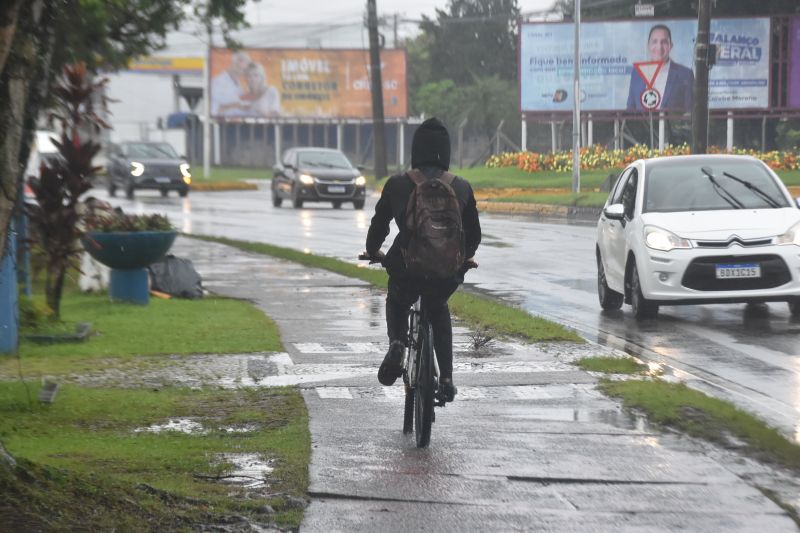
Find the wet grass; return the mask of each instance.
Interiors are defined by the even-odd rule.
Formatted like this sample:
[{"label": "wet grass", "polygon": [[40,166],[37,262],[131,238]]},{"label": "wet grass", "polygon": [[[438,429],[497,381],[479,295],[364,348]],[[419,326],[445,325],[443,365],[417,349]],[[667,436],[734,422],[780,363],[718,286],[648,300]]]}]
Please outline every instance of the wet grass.
[{"label": "wet grass", "polygon": [[[450,307],[454,314],[473,328],[492,331],[495,335],[504,335],[521,338],[531,342],[558,341],[583,342],[582,338],[574,332],[558,324],[532,315],[518,308],[492,300],[486,297],[459,291],[452,296],[449,301]],[[325,269],[346,276],[363,280],[383,289],[387,288],[388,276],[382,269],[352,264],[339,260],[272,245],[217,237],[190,235],[189,237],[232,246],[246,251],[263,254],[293,261],[311,267]]]},{"label": "wet grass", "polygon": [[272,178],[272,170],[268,168],[221,167],[215,166],[211,167],[211,176],[207,179],[203,177],[203,167],[201,163],[192,167],[192,172],[195,183],[200,184],[205,184],[219,182],[234,182],[251,179],[259,179],[268,180]]},{"label": "wet grass", "polygon": [[[546,171],[531,173],[519,169],[515,167],[491,168],[480,166],[471,168],[459,168],[451,169],[452,172],[467,179],[474,189],[501,188],[531,188],[535,189],[556,188],[570,189],[572,178],[571,172],[564,172]],[[581,171],[581,186],[588,189],[600,187],[611,173],[618,175],[621,169],[602,169],[602,170]]]},{"label": "wet grass", "polygon": [[577,360],[575,364],[583,370],[588,371],[615,374],[627,374],[631,375],[648,373],[649,368],[647,365],[639,363],[634,359],[629,357],[613,357],[600,356],[596,357],[588,357]]},{"label": "wet grass", "polygon": [[[171,530],[181,527],[219,522],[224,516],[241,515],[261,523],[277,522],[281,526],[297,527],[303,510],[296,503],[307,493],[310,446],[306,409],[300,392],[290,388],[191,391],[186,389],[139,390],[94,389],[63,385],[52,406],[28,401],[37,394],[37,384],[0,383],[0,439],[16,458],[25,460],[24,471],[12,476],[0,465],[0,490],[4,495],[0,508],[0,524],[34,524],[53,519],[58,529],[119,530]],[[224,483],[216,479],[229,473],[231,465],[216,460],[220,453],[255,453],[274,464],[275,470],[266,477],[267,485],[254,490]],[[171,431],[158,433],[134,431],[175,418],[188,418],[202,425],[206,434],[188,434]],[[252,430],[244,433],[226,432],[225,427],[252,423]],[[266,515],[263,506],[268,501],[275,511]]]},{"label": "wet grass", "polygon": [[[54,344],[39,344],[23,340],[20,349],[23,375],[45,373],[58,374],[82,369],[74,366],[91,367],[91,360],[99,358],[129,358],[135,356],[174,355],[204,353],[241,353],[283,350],[278,329],[273,321],[247,302],[217,297],[194,300],[152,298],[147,306],[142,306],[110,302],[106,294],[83,294],[71,288],[64,294],[60,315],[65,323],[90,322],[95,333],[82,343]],[[18,362],[3,357],[0,361],[0,376],[16,375]]]},{"label": "wet grass", "polygon": [[788,440],[779,432],[754,416],[739,409],[729,402],[708,396],[683,384],[676,384],[657,379],[653,380],[610,381],[604,379],[599,386],[605,394],[622,399],[625,407],[643,410],[653,423],[670,426],[694,436],[726,446],[731,446],[731,436],[742,442],[745,452],[761,460],[778,464],[796,471],[800,471],[800,446]]}]

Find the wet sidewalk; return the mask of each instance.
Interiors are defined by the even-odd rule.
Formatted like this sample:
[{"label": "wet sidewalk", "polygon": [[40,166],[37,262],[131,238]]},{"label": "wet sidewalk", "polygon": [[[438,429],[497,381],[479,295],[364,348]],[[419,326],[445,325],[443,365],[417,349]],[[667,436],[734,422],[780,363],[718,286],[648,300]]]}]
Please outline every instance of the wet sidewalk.
[{"label": "wet sidewalk", "polygon": [[302,531],[674,531],[796,531],[796,526],[785,512],[760,492],[755,485],[777,486],[785,480],[756,463],[680,435],[659,433],[595,390],[596,377],[576,369],[568,361],[584,355],[598,354],[603,348],[562,344],[535,346],[496,342],[476,352],[467,329],[455,328],[457,401],[437,411],[430,449],[415,449],[413,437],[402,435],[403,386],[381,387],[374,376],[385,351],[384,294],[364,282],[220,245],[179,238],[172,253],[193,260],[209,290],[222,295],[250,300],[278,323],[287,353],[215,357],[199,356],[197,368],[211,367],[209,375],[219,375],[221,365],[227,386],[297,384],[302,388],[309,412],[313,451],[310,472],[311,503],[307,509]]}]

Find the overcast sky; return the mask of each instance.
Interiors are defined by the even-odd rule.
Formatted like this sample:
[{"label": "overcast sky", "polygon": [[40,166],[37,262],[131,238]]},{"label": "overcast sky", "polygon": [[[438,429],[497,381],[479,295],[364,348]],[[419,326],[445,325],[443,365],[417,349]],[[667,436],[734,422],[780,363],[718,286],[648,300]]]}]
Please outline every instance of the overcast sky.
[{"label": "overcast sky", "polygon": [[[367,0],[264,0],[257,2],[251,0],[245,9],[252,28],[236,36],[246,47],[352,47],[359,48],[367,46],[368,40],[363,23],[363,16]],[[397,12],[400,20],[398,31],[400,38],[416,33],[417,25],[414,21],[420,19],[423,14],[434,18],[436,8],[445,9],[448,0],[377,0],[378,16],[390,18]],[[169,36],[169,49],[162,51],[160,55],[203,55],[202,35],[192,35],[200,29],[187,27]],[[518,4],[523,14],[533,14],[548,10],[555,0],[519,0]],[[392,45],[392,28],[383,28],[388,45]],[[217,37],[215,45],[221,45],[221,40]]]}]

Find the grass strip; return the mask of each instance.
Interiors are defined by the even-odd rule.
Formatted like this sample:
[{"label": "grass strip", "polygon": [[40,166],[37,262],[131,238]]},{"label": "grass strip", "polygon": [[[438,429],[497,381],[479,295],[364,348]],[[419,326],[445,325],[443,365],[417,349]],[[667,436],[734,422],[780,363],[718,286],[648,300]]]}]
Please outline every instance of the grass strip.
[{"label": "grass strip", "polygon": [[[28,519],[35,523],[58,517],[57,529],[106,530],[172,530],[217,522],[223,516],[243,515],[261,523],[276,521],[279,525],[298,528],[303,508],[295,503],[307,493],[310,446],[307,413],[301,393],[292,388],[221,390],[194,390],[171,388],[156,390],[98,389],[64,385],[52,405],[29,403],[24,382],[0,383],[0,437],[11,454],[26,461],[27,477],[37,478],[37,484],[16,472],[16,479],[0,464],[0,524]],[[264,477],[267,484],[254,490],[220,480],[233,472],[232,457],[223,454],[252,454],[275,468]],[[188,433],[174,430],[148,431],[150,427],[178,419],[191,421],[197,429]],[[38,385],[28,382],[32,398],[36,396]],[[142,483],[156,490],[141,492]],[[274,512],[263,508],[268,503]]]},{"label": "grass strip", "polygon": [[[536,317],[518,308],[492,300],[486,297],[458,291],[449,300],[450,308],[458,317],[477,329],[488,329],[499,335],[518,337],[531,342],[556,341],[584,342],[582,338],[574,332],[562,326],[542,318]],[[380,288],[387,288],[388,276],[385,271],[352,264],[337,259],[311,254],[288,248],[268,244],[217,237],[194,235],[188,237],[231,246],[242,250],[290,260],[311,267],[325,269],[342,275],[362,280]]]},{"label": "grass strip", "polygon": [[779,432],[754,416],[739,409],[729,402],[708,396],[683,384],[670,383],[660,379],[619,381],[602,380],[598,387],[609,396],[621,398],[625,407],[643,410],[653,423],[676,428],[681,431],[729,447],[731,435],[743,442],[745,451],[758,459],[776,463],[794,470],[800,470],[800,446],[788,440]]},{"label": "grass strip", "polygon": [[[97,358],[133,358],[138,356],[239,353],[283,351],[278,328],[272,320],[247,302],[219,297],[208,297],[196,300],[173,299],[167,300],[152,298],[147,306],[111,302],[106,294],[85,294],[72,290],[64,293],[61,308],[61,318],[65,323],[91,322],[94,334],[83,343],[41,344],[23,340],[20,347],[23,375],[58,374],[91,370]],[[17,374],[17,362],[12,358],[1,358],[0,363],[0,376],[12,376]]]},{"label": "grass strip", "polygon": [[786,512],[789,517],[793,520],[800,530],[800,514],[797,509],[790,504],[782,500],[778,493],[770,489],[758,485],[754,486],[766,497]]},{"label": "grass strip", "polygon": [[583,370],[588,371],[615,374],[643,374],[648,372],[649,368],[647,365],[639,363],[631,357],[618,357],[598,356],[596,357],[588,357],[577,360],[575,364]]},{"label": "grass strip", "polygon": [[255,184],[242,181],[219,181],[207,182],[209,183],[195,181],[192,185],[192,191],[197,192],[212,192],[223,191],[246,190],[257,190],[258,186]]}]

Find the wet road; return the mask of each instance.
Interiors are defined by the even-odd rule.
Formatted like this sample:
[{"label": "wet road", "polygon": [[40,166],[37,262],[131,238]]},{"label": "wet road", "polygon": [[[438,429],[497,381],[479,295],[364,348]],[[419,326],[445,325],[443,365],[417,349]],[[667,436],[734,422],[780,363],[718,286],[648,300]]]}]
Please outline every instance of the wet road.
[{"label": "wet road", "polygon": [[[621,312],[601,313],[595,291],[594,228],[588,225],[574,225],[523,218],[481,214],[485,238],[477,256],[482,267],[469,275],[468,281],[479,289],[519,304],[532,313],[543,315],[574,328],[589,339],[666,365],[675,374],[700,389],[731,400],[765,419],[800,442],[800,321],[791,318],[785,303],[760,306],[730,305],[679,307],[663,307],[658,320],[639,323],[632,318],[626,305]],[[188,233],[203,234],[270,243],[353,261],[363,245],[375,199],[369,199],[365,211],[356,211],[348,206],[338,211],[322,204],[299,210],[288,208],[274,209],[269,202],[269,190],[215,193],[193,193],[189,198],[163,197],[148,191],[140,193],[134,201],[117,199],[112,202],[128,212],[165,212],[179,229]],[[97,197],[107,198],[103,191],[94,191]]]}]

